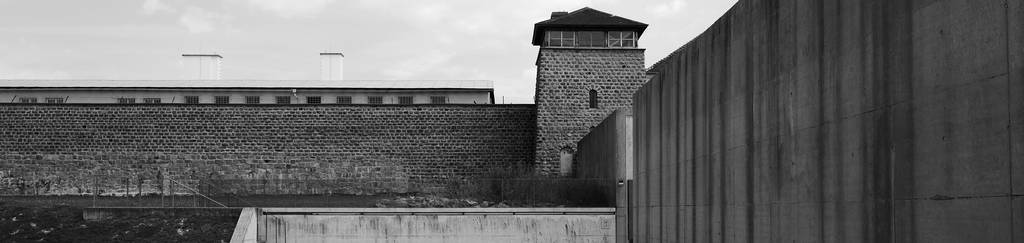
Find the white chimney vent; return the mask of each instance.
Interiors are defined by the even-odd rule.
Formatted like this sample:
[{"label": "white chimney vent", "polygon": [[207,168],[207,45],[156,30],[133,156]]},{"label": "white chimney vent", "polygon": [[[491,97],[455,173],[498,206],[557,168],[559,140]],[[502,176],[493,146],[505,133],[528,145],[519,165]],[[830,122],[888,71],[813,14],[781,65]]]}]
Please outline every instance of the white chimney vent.
[{"label": "white chimney vent", "polygon": [[340,52],[325,52],[320,54],[321,80],[343,80],[343,63],[344,55]]},{"label": "white chimney vent", "polygon": [[203,80],[221,80],[221,72],[222,56],[218,54],[183,54],[185,68],[187,73],[186,79]]}]

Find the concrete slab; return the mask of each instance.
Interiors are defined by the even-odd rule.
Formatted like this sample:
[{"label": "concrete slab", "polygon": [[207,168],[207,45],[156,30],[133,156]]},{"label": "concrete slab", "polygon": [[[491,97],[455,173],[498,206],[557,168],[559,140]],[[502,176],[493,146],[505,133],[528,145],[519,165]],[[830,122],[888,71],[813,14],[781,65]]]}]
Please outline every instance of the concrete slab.
[{"label": "concrete slab", "polygon": [[1011,199],[1004,197],[994,198],[968,198],[948,200],[912,200],[898,201],[897,210],[907,210],[912,213],[912,227],[898,232],[900,239],[908,239],[917,242],[1011,242],[1014,231],[1011,230],[1011,214],[1007,214],[1011,208]]},{"label": "concrete slab", "polygon": [[914,91],[915,95],[932,93],[940,90],[952,88],[1006,74],[1006,12],[1004,8],[1005,0],[942,0],[931,4],[923,5],[913,13],[913,28]]},{"label": "concrete slab", "polygon": [[918,95],[919,99],[913,103],[913,116],[927,119],[914,119],[913,161],[915,162],[913,173],[915,185],[913,194],[915,198],[924,198],[937,195],[956,196],[972,196],[1004,194],[1009,193],[1009,143],[1007,101],[1005,89],[1008,80],[1005,75],[961,85],[954,89],[946,89],[926,94]]},{"label": "concrete slab", "polygon": [[1024,224],[1024,197],[1014,197],[1012,203],[1012,207],[1013,217],[1011,225],[1012,226],[1011,231],[1014,243],[1024,243]]}]

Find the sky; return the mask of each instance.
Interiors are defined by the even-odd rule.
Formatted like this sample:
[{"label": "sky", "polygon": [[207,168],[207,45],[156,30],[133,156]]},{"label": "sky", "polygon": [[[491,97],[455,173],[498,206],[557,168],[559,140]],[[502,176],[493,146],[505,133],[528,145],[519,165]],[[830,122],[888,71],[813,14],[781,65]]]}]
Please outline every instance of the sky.
[{"label": "sky", "polygon": [[48,0],[0,0],[0,79],[80,79],[151,80],[185,79],[181,53],[216,53],[223,56],[222,79],[319,80],[319,52],[341,52],[345,54],[344,78],[350,80],[493,80],[497,100],[512,103],[531,103],[535,86],[537,47],[530,44],[533,24],[548,19],[552,11],[570,11],[589,7],[650,25],[639,40],[639,47],[646,49],[646,65],[650,66],[704,31],[734,4],[736,0],[459,0],[434,1],[364,0]]}]

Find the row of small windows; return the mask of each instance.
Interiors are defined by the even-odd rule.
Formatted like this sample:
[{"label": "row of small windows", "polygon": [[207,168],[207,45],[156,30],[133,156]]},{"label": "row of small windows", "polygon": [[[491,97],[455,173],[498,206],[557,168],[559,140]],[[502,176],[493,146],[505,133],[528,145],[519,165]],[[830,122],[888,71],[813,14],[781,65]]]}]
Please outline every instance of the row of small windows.
[{"label": "row of small windows", "polygon": [[[53,97],[47,97],[49,98],[44,98],[45,103],[65,103],[65,98]],[[18,99],[19,104],[20,103],[39,103],[38,99],[34,97],[23,97]]]},{"label": "row of small windows", "polygon": [[545,46],[552,47],[598,47],[621,48],[633,48],[637,46],[637,40],[635,32],[631,31],[546,31]]},{"label": "row of small windows", "polygon": [[[274,96],[274,104],[292,104],[292,96]],[[306,96],[306,104],[318,104],[325,103],[322,96]],[[244,104],[261,104],[261,96],[244,96]],[[446,96],[430,96],[430,104],[446,104],[448,101]],[[385,104],[383,96],[368,96],[367,104]],[[339,96],[335,98],[337,104],[353,104],[353,98],[350,96]],[[230,104],[230,96],[214,96],[214,104]],[[398,104],[414,104],[413,96],[398,96]],[[186,104],[200,104],[199,96],[185,96],[184,100]],[[34,97],[20,97],[18,103],[38,103],[38,99]],[[136,98],[123,98],[117,98],[117,103],[124,104],[132,104],[136,103]],[[157,104],[162,103],[162,98],[143,98],[142,101],[147,104]],[[65,98],[45,98],[45,103],[65,103]]]}]

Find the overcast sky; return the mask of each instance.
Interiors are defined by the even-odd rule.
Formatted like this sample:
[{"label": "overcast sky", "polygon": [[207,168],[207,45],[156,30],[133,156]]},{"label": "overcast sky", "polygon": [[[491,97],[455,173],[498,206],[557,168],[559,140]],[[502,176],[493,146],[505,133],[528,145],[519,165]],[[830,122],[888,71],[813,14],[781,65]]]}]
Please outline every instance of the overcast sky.
[{"label": "overcast sky", "polygon": [[491,80],[495,82],[496,98],[503,96],[518,103],[532,103],[537,48],[530,43],[534,23],[548,19],[551,11],[572,11],[586,6],[651,25],[638,42],[646,50],[647,66],[656,62],[704,30],[734,4],[736,0],[475,0],[417,1],[375,0],[226,0],[222,1],[150,0],[34,0],[28,1],[0,0],[0,79],[181,79],[185,77],[180,53],[214,52],[224,56],[223,79],[319,79],[319,51],[342,51],[345,55],[345,80]]}]

